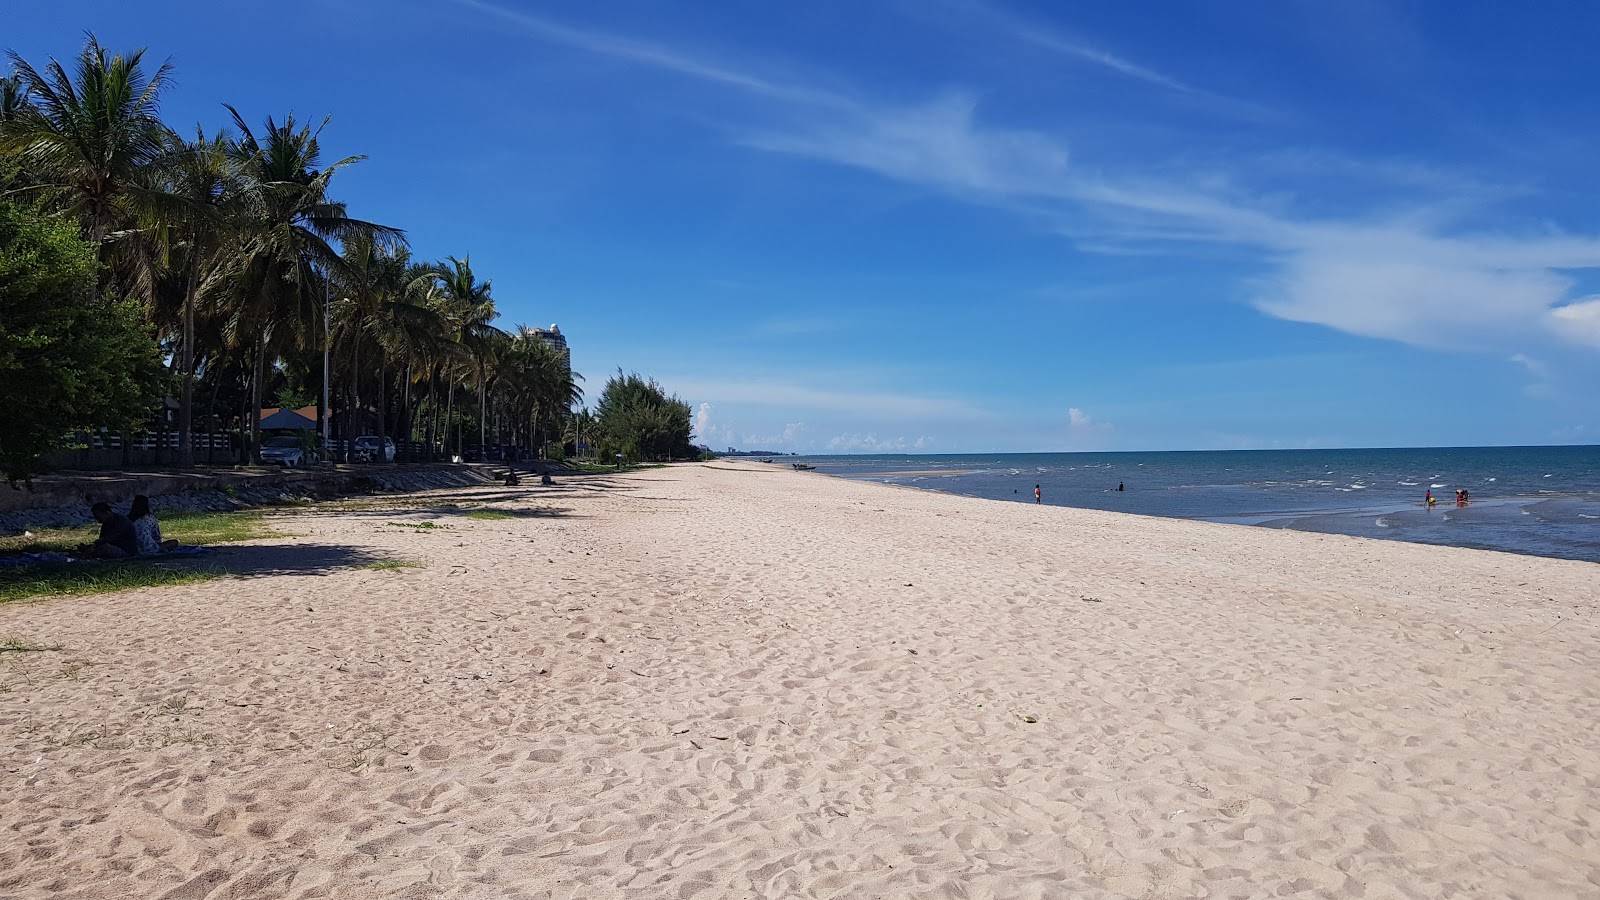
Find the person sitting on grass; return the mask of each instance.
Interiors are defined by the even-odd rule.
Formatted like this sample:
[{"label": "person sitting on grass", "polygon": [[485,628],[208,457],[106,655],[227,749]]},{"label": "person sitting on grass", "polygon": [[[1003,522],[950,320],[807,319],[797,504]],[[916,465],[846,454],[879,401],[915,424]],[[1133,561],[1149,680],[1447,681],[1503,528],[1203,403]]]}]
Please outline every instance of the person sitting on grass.
[{"label": "person sitting on grass", "polygon": [[151,511],[148,497],[144,495],[134,496],[130,509],[129,518],[135,535],[137,554],[141,556],[151,555],[175,549],[179,544],[176,540],[163,540],[159,524]]},{"label": "person sitting on grass", "polygon": [[134,527],[128,518],[116,512],[107,503],[99,502],[91,506],[91,513],[101,526],[98,539],[91,544],[80,545],[76,556],[99,559],[120,559],[136,555],[137,547]]}]

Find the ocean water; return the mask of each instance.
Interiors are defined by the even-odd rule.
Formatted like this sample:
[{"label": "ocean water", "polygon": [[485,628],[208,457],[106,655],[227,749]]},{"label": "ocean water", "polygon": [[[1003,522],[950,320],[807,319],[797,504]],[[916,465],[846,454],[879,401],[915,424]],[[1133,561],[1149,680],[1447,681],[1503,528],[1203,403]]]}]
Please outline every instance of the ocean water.
[{"label": "ocean water", "polygon": [[[999,500],[1031,503],[1036,483],[1046,504],[1475,548],[1600,562],[1600,446],[1386,449],[778,457],[772,465],[805,462],[821,473]],[[1460,487],[1470,491],[1471,503],[1458,508],[1453,497]],[[1422,501],[1430,488],[1438,502],[1431,510]]]}]

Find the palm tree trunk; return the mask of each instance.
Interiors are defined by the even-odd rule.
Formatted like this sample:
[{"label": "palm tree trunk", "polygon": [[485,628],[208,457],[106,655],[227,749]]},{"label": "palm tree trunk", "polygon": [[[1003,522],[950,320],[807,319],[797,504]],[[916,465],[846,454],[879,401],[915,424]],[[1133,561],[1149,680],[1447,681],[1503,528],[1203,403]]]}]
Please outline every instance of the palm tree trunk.
[{"label": "palm tree trunk", "polygon": [[435,450],[436,426],[438,417],[437,394],[437,370],[430,372],[427,398],[428,410],[426,426],[426,454],[429,462],[435,461]]},{"label": "palm tree trunk", "polygon": [[386,378],[387,368],[380,366],[377,390],[377,447],[375,453],[375,462],[381,464],[387,462],[385,450],[387,433],[387,416],[388,386]]},{"label": "palm tree trunk", "polygon": [[254,360],[251,393],[251,411],[248,426],[248,441],[244,451],[244,462],[254,465],[259,463],[258,453],[259,441],[259,429],[263,399],[264,379],[264,359],[266,352],[266,335],[264,331],[259,337]]},{"label": "palm tree trunk", "polygon": [[[178,426],[179,430],[177,464],[182,467],[192,467],[194,463],[192,425],[195,362],[194,353],[195,330],[194,315],[197,262],[192,262],[185,294],[183,320],[181,383],[180,388]],[[195,252],[191,246],[191,256]]]},{"label": "palm tree trunk", "polygon": [[[455,387],[453,382],[447,384],[448,393],[443,430],[444,443],[447,450],[450,436],[449,431],[454,413]],[[455,456],[460,453],[458,432],[457,449]],[[452,456],[447,452],[447,457]]]},{"label": "palm tree trunk", "polygon": [[354,460],[354,442],[362,430],[361,415],[361,402],[359,398],[360,374],[359,362],[360,356],[360,341],[358,336],[352,342],[353,348],[350,395],[351,399],[351,409],[349,415],[350,427],[347,434],[346,455],[347,462]]}]

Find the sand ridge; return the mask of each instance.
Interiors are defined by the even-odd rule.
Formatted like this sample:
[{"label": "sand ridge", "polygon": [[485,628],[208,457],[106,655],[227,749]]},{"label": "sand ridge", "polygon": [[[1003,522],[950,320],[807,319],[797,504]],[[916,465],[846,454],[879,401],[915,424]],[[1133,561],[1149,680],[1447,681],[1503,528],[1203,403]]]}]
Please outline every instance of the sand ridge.
[{"label": "sand ridge", "polygon": [[[1600,896],[1600,690],[1594,564],[954,497],[721,461],[517,489],[446,492],[380,509],[297,515],[282,536],[229,554],[267,573],[185,587],[0,607],[0,633],[63,646],[61,652],[0,654],[0,893],[24,897],[1258,897]],[[524,515],[483,521],[427,508],[467,498]],[[362,569],[377,557],[418,561],[420,568]],[[319,567],[292,564],[312,546]]]}]

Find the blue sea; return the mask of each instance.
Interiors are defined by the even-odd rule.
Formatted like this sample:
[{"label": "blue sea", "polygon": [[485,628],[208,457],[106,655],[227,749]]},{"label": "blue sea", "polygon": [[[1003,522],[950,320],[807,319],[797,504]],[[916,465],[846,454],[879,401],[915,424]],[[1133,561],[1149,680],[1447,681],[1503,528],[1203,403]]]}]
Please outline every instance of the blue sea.
[{"label": "blue sea", "polygon": [[[1600,562],[1600,447],[1588,446],[1529,447],[932,455],[775,457],[773,465],[800,462],[815,465],[820,473],[999,500],[1031,503],[1037,483],[1045,504],[1505,551],[1522,554]],[[1457,506],[1454,492],[1463,487],[1471,493],[1467,506]],[[1438,503],[1430,509],[1423,500],[1430,489]]]}]

